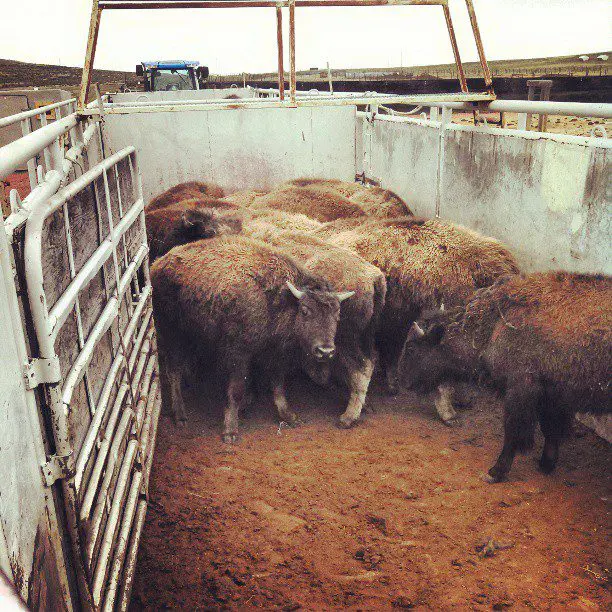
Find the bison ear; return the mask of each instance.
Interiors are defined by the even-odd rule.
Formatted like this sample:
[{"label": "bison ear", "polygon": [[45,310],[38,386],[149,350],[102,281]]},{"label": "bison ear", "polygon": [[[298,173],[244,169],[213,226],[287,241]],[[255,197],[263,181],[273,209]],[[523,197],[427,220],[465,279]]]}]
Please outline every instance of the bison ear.
[{"label": "bison ear", "polygon": [[344,292],[336,293],[336,297],[337,297],[340,303],[351,297],[355,295],[355,291],[348,291]]},{"label": "bison ear", "polygon": [[298,289],[289,281],[287,279],[286,284],[289,289],[296,299],[300,300],[305,296],[305,292]]},{"label": "bison ear", "polygon": [[432,326],[425,335],[425,341],[432,346],[437,345],[440,343],[445,333],[445,327],[441,324],[437,323]]}]

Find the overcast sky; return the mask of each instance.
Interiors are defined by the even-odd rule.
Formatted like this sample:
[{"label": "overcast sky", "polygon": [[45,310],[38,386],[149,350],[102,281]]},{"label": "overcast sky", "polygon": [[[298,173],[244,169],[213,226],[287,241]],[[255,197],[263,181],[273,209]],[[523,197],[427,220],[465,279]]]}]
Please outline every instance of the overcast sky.
[{"label": "overcast sky", "polygon": [[[141,60],[164,59],[197,59],[216,73],[272,71],[276,65],[275,11],[271,8],[232,9],[168,10],[118,10],[103,12],[95,67],[130,70]],[[332,67],[379,67],[451,62],[453,59],[441,7],[401,7],[335,8],[296,8],[296,44],[297,68],[322,67],[328,60]],[[565,55],[612,49],[612,0],[474,0],[488,59],[502,59]],[[0,40],[0,58],[75,66],[82,66],[91,4],[86,0],[30,0],[25,1],[0,0],[3,25]],[[464,61],[478,59],[470,35],[469,23],[464,0],[449,0]],[[289,16],[284,8],[285,27]]]}]

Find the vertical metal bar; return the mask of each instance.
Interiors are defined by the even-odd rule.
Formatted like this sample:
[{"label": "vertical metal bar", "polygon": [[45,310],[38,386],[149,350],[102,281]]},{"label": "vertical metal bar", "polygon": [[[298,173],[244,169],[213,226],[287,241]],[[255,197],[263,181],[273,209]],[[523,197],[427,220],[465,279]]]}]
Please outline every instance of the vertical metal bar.
[{"label": "vertical metal bar", "polygon": [[327,72],[329,88],[330,94],[333,95],[333,86],[332,75],[329,62],[327,62]]},{"label": "vertical metal bar", "polygon": [[98,0],[92,0],[92,9],[86,51],[85,61],[83,71],[82,78],[78,100],[78,109],[81,110],[86,106],[88,92],[91,80],[91,76],[94,62],[100,22],[102,11],[98,6]]},{"label": "vertical metal bar", "polygon": [[277,36],[278,58],[278,77],[279,97],[282,102],[285,98],[284,59],[282,23],[282,9],[281,5],[277,5],[276,8]]},{"label": "vertical metal bar", "polygon": [[[30,189],[32,190],[36,187],[37,183],[36,168],[36,161],[34,158],[28,160],[27,163],[28,173],[30,185]],[[25,136],[31,132],[31,121],[29,117],[21,121],[22,136]]]},{"label": "vertical metal bar", "polygon": [[295,0],[289,0],[289,29],[290,63],[290,100],[292,104],[296,104],[296,82],[295,49]]},{"label": "vertical metal bar", "polygon": [[[51,158],[51,154],[48,146],[43,149],[43,153],[45,172],[49,172],[52,168]],[[41,128],[46,126],[47,122],[46,113],[44,112],[39,115],[39,117]]]},{"label": "vertical metal bar", "polygon": [[477,48],[483,73],[485,84],[490,92],[493,93],[492,79],[489,67],[486,58],[475,11],[473,4],[473,0],[466,0],[466,4],[470,19],[475,41]]},{"label": "vertical metal bar", "polygon": [[438,163],[436,189],[435,214],[436,219],[440,217],[441,208],[442,186],[444,175],[445,150],[446,128],[452,119],[452,108],[444,107],[442,109],[442,118],[440,123],[438,153]]},{"label": "vertical metal bar", "polygon": [[462,92],[467,93],[468,91],[468,87],[463,65],[461,59],[450,11],[448,5],[444,5],[443,8],[445,18],[456,64],[458,72],[458,76],[460,83]]},{"label": "vertical metal bar", "polygon": [[[73,247],[72,242],[68,206],[66,201],[63,205],[64,222],[64,226],[67,245],[69,265],[69,269],[71,280],[76,276]],[[80,305],[80,301],[77,295],[75,303],[75,308],[77,323],[78,345],[81,352],[85,343]],[[86,368],[84,378],[85,387],[90,416],[92,418],[96,408],[95,403],[88,374],[88,368]]]}]

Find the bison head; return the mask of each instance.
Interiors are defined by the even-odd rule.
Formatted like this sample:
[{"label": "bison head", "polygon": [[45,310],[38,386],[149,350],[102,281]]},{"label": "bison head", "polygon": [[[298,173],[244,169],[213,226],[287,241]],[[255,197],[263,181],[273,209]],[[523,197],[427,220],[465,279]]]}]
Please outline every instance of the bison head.
[{"label": "bison head", "polygon": [[212,238],[220,235],[241,233],[242,227],[242,222],[238,217],[227,215],[219,215],[215,210],[211,209],[194,208],[186,210],[181,217],[181,222],[179,230],[183,238],[182,242],[188,242],[200,239]]},{"label": "bison head", "polygon": [[335,356],[335,339],[340,313],[340,303],[354,295],[353,291],[339,293],[327,291],[308,289],[300,290],[287,280],[287,285],[292,295],[297,301],[297,311],[294,322],[294,336],[306,356],[320,362],[328,362]]}]

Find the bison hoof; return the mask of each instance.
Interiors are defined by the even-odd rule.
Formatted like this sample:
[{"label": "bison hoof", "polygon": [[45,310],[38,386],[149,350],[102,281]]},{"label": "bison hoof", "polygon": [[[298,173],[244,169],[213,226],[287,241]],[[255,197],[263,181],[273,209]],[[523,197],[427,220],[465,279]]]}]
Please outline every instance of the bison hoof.
[{"label": "bison hoof", "polygon": [[555,469],[556,465],[556,461],[543,457],[539,461],[539,468],[543,474],[548,474],[552,473]]},{"label": "bison hoof", "polygon": [[458,427],[462,425],[462,420],[456,415],[452,417],[447,419],[443,419],[442,421],[446,426],[451,427]]},{"label": "bison hoof", "polygon": [[490,478],[489,483],[498,483],[506,480],[507,472],[503,470],[496,465],[491,468],[488,472]]},{"label": "bison hoof", "polygon": [[177,418],[175,422],[177,427],[182,428],[186,426],[187,421],[186,417],[180,417],[182,418]]},{"label": "bison hoof", "polygon": [[293,413],[289,413],[281,415],[281,422],[291,427],[298,427],[304,424],[297,414]]},{"label": "bison hoof", "polygon": [[356,425],[359,419],[343,415],[339,417],[338,424],[339,427],[344,429],[348,429]]},{"label": "bison hoof", "polygon": [[400,387],[398,381],[392,382],[387,381],[387,391],[388,395],[392,396],[396,396],[398,395],[400,391]]},{"label": "bison hoof", "polygon": [[223,442],[227,444],[233,444],[237,442],[237,434],[235,433],[224,433],[222,437]]}]

